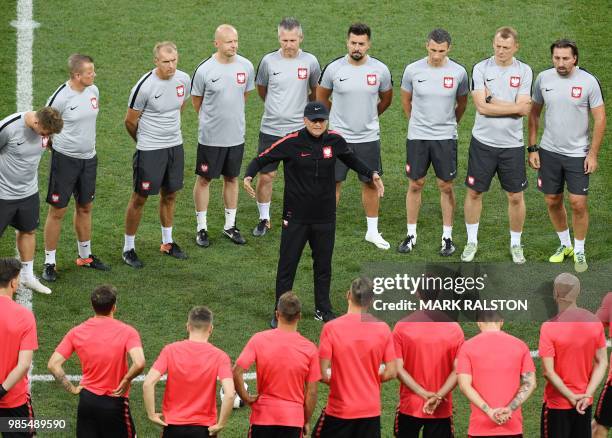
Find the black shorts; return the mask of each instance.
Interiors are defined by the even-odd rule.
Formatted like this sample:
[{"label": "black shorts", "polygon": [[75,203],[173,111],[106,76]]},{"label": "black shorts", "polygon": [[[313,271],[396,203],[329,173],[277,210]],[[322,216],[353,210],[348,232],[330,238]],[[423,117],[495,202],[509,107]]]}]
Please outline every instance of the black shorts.
[{"label": "black shorts", "polygon": [[52,151],[49,177],[49,181],[46,202],[57,208],[63,208],[67,206],[72,195],[74,195],[76,202],[81,205],[87,204],[93,201],[95,196],[97,165],[97,156],[90,159],[80,159],[67,156],[57,151]]},{"label": "black shorts", "polygon": [[0,238],[9,225],[18,230],[24,232],[30,232],[35,230],[39,224],[39,195],[37,193],[28,197],[15,200],[0,200]]},{"label": "black shorts", "polygon": [[592,407],[590,406],[586,409],[584,414],[580,414],[574,408],[570,409],[552,409],[543,404],[541,415],[541,438],[591,438],[591,415]]},{"label": "black shorts", "polygon": [[446,418],[420,418],[404,414],[397,411],[396,416],[394,430],[394,436],[398,438],[419,438],[421,429],[423,430],[422,438],[454,438],[454,430],[452,417]]},{"label": "black shorts", "polygon": [[381,435],[380,416],[363,418],[348,419],[344,419],[327,415],[323,410],[312,432],[312,437],[321,438],[379,438]]},{"label": "black shorts", "polygon": [[[361,143],[349,143],[349,147],[354,151],[355,155],[361,159],[369,168],[378,171],[379,175],[383,174],[381,155],[381,147],[380,140]],[[335,176],[336,182],[341,182],[346,180],[349,168],[340,160],[336,158],[335,171]],[[361,182],[371,182],[371,177],[359,174],[358,177]]]},{"label": "black shorts", "polygon": [[457,176],[457,141],[453,139],[441,140],[409,140],[406,141],[406,176],[414,181],[426,177],[430,164],[432,164],[437,178],[444,181],[451,181]]},{"label": "black shorts", "polygon": [[244,152],[244,144],[235,146],[225,147],[209,146],[198,144],[196,166],[195,173],[208,179],[217,179],[222,175],[228,177],[235,177],[239,176]]},{"label": "black shorts", "polygon": [[608,381],[604,387],[600,395],[597,405],[594,417],[598,424],[609,428],[612,427],[612,381]]},{"label": "black shorts", "polygon": [[209,438],[208,426],[192,425],[169,425],[164,427],[162,433],[161,438]]},{"label": "black shorts", "polygon": [[183,186],[184,160],[184,153],[182,144],[174,147],[146,151],[140,150],[136,151],[133,158],[133,177],[134,191],[142,196],[157,195],[162,187],[168,193],[173,193],[179,191]]},{"label": "black shorts", "polygon": [[[34,420],[34,414],[31,402],[28,398],[28,401],[24,404],[16,407],[10,408],[0,408],[0,418],[12,418],[29,419]],[[36,436],[36,432],[33,428],[27,431],[3,432],[0,435],[4,438],[28,438]],[[6,427],[6,424],[2,425]]]},{"label": "black shorts", "polygon": [[248,436],[250,438],[301,438],[302,436],[303,429],[299,427],[282,426],[266,425],[250,425]]},{"label": "black shorts", "polygon": [[564,183],[566,183],[568,191],[572,194],[579,195],[588,195],[589,183],[589,175],[584,173],[584,157],[571,157],[541,149],[539,150],[540,164],[540,168],[538,172],[538,189],[545,194],[561,194],[564,190]]},{"label": "black shorts", "polygon": [[129,406],[129,402],[128,398],[122,397],[100,396],[93,393],[83,388],[80,393],[77,415],[77,438],[136,438],[136,433]]},{"label": "black shorts", "polygon": [[[260,131],[259,136],[258,148],[257,151],[258,155],[263,152],[268,148],[274,143],[283,138],[278,136],[271,135],[261,132]],[[278,162],[271,163],[265,166],[259,170],[259,173],[267,173],[271,172],[276,171],[281,161],[276,161]]]},{"label": "black shorts", "polygon": [[524,191],[528,185],[525,166],[525,148],[521,147],[503,148],[492,147],[484,144],[472,137],[469,149],[468,170],[465,182],[467,187],[477,192],[484,192],[488,191],[493,177],[497,173],[502,189],[510,193],[516,193]]}]

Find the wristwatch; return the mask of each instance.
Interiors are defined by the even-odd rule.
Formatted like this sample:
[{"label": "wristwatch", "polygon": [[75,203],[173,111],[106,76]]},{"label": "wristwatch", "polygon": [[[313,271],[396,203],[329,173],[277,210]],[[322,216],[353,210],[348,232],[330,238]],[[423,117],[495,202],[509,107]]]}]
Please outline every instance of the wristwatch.
[{"label": "wristwatch", "polygon": [[538,152],[539,150],[539,148],[537,144],[534,144],[534,145],[527,147],[527,151],[530,153],[534,152]]},{"label": "wristwatch", "polygon": [[490,95],[486,97],[485,100],[486,103],[491,103],[492,99],[494,98],[492,97],[494,96]]}]

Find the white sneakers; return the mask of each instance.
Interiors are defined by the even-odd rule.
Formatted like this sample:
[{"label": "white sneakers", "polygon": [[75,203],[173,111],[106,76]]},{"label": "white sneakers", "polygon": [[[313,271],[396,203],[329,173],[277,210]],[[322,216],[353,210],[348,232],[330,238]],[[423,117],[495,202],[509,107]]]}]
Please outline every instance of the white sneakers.
[{"label": "white sneakers", "polygon": [[46,286],[41,283],[36,277],[32,276],[33,277],[21,277],[21,285],[26,288],[30,289],[36,292],[44,294],[51,294],[52,290]]},{"label": "white sneakers", "polygon": [[366,233],[365,238],[366,241],[373,243],[376,247],[380,249],[387,250],[390,248],[390,244],[383,238],[381,233]]}]

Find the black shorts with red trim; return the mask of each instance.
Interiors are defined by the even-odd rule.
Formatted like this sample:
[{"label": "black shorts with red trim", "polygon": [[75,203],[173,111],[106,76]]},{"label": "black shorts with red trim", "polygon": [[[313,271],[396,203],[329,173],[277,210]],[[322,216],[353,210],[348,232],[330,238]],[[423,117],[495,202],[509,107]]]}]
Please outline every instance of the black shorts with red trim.
[{"label": "black shorts with red trim", "polygon": [[81,205],[85,205],[93,201],[95,196],[97,165],[97,156],[90,159],[80,159],[67,156],[57,151],[52,151],[49,177],[49,181],[46,202],[56,208],[63,208],[67,206],[72,195],[74,195],[76,202]]},{"label": "black shorts with red trim", "polygon": [[39,226],[39,207],[40,209],[39,193],[35,194],[25,198],[13,200],[0,200],[0,238],[9,225],[19,231],[26,232],[34,231]]},{"label": "black shorts with red trim", "polygon": [[395,438],[419,438],[422,429],[422,438],[454,438],[454,430],[452,417],[444,418],[421,418],[403,414],[398,410],[396,414],[394,433]]},{"label": "black shorts with red trim", "polygon": [[251,438],[302,438],[303,429],[299,427],[282,426],[270,425],[250,425],[248,437]]},{"label": "black shorts with red trim", "polygon": [[133,159],[133,177],[134,191],[142,196],[157,195],[162,187],[168,193],[173,193],[179,191],[183,186],[184,160],[184,152],[182,144],[174,147],[152,150],[136,150]]},{"label": "black shorts with red trim", "polygon": [[597,405],[594,417],[598,424],[609,428],[612,427],[612,380],[609,380],[604,387],[600,395]]},{"label": "black shorts with red trim", "polygon": [[[11,408],[0,408],[0,418],[14,418],[34,420],[34,414],[31,402],[32,401],[28,399],[25,404]],[[28,438],[36,436],[36,432],[34,428],[24,431],[13,431],[15,432],[6,431],[2,432],[2,438]]]},{"label": "black shorts with red trim", "polygon": [[590,406],[586,409],[584,414],[580,414],[574,408],[568,409],[552,409],[547,407],[544,402],[542,409],[541,416],[541,438],[591,438],[591,417],[592,407]]},{"label": "black shorts with red trim", "polygon": [[541,149],[539,150],[540,164],[540,168],[538,172],[538,189],[545,194],[559,194],[563,193],[565,183],[569,193],[576,195],[588,195],[589,185],[589,175],[584,173],[584,157],[571,157]]},{"label": "black shorts with red trim", "polygon": [[465,184],[469,188],[477,192],[488,192],[493,177],[497,174],[503,190],[510,193],[516,193],[524,191],[528,186],[525,163],[525,147],[521,147],[502,148],[489,146],[484,144],[472,137],[469,149],[468,168]]},{"label": "black shorts with red trim", "polygon": [[[257,151],[258,155],[263,152],[267,149],[273,144],[279,140],[283,138],[283,137],[276,136],[264,133],[260,131],[259,136],[258,148]],[[265,166],[259,170],[259,173],[267,173],[271,172],[276,171],[281,161],[276,161]]]},{"label": "black shorts with red trim", "polygon": [[417,180],[426,176],[431,163],[437,178],[443,181],[451,181],[457,176],[457,141],[453,139],[441,140],[428,140],[408,139],[406,142],[406,173],[407,177],[413,180]]},{"label": "black shorts with red trim", "polygon": [[164,427],[162,433],[161,438],[209,438],[208,426],[194,425],[169,425]]},{"label": "black shorts with red trim", "polygon": [[77,438],[136,438],[136,432],[129,405],[129,399],[124,397],[114,397],[102,395],[97,395],[83,388],[80,393],[77,415]]},{"label": "black shorts with red trim", "polygon": [[195,173],[207,179],[217,179],[222,175],[226,177],[236,177],[240,175],[240,170],[242,163],[244,152],[244,144],[229,147],[213,146],[198,144],[197,153],[197,157]]},{"label": "black shorts with red trim", "polygon": [[348,419],[344,419],[328,415],[323,410],[312,432],[312,437],[317,438],[381,438],[381,433],[380,416],[372,417]]}]

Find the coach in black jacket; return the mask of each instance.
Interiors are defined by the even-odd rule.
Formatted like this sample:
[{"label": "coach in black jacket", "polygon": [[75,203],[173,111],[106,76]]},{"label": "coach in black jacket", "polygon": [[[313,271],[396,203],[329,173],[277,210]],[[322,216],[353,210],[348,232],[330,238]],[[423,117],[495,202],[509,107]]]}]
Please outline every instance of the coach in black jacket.
[{"label": "coach in black jacket", "polygon": [[[350,168],[365,176],[371,177],[378,189],[379,197],[384,195],[384,187],[380,176],[355,156],[339,133],[327,130],[329,112],[322,102],[311,102],[306,105],[304,112],[304,128],[288,135],[275,143],[250,162],[244,180],[244,188],[254,198],[255,192],[251,184],[253,178],[260,169],[273,162],[283,161],[285,186],[284,191],[283,218],[280,251],[276,282],[276,302],[283,293],[292,289],[296,271],[305,243],[309,242],[312,251],[315,295],[315,318],[326,322],[335,318],[329,298],[331,275],[331,266],[335,236],[336,205],[335,194],[335,162],[338,158]],[[270,325],[275,328],[277,321],[275,314]]]}]

